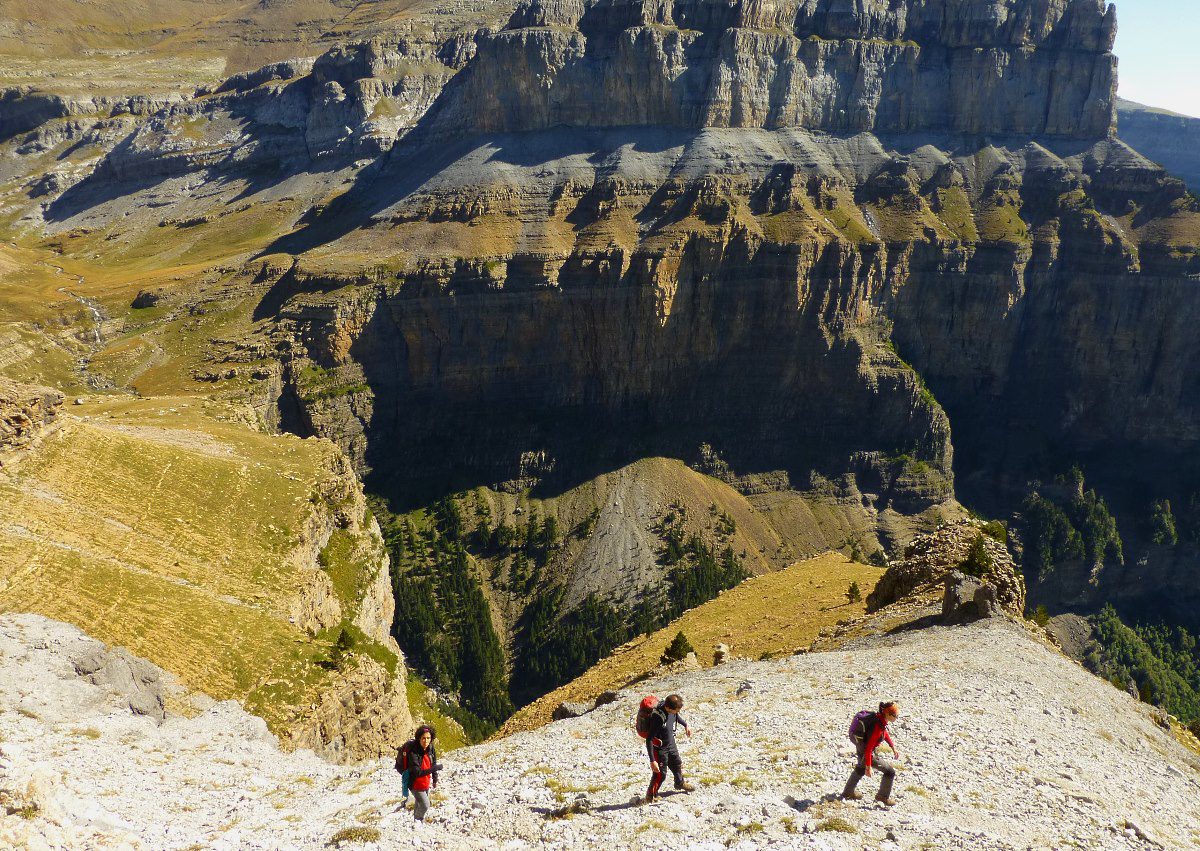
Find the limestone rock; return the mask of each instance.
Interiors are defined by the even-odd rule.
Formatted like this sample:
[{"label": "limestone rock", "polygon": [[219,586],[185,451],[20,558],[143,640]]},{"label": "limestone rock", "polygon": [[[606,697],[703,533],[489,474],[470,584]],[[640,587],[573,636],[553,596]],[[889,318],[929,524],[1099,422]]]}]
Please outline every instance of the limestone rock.
[{"label": "limestone rock", "polygon": [[[982,532],[980,522],[965,520],[916,537],[903,558],[893,562],[867,598],[868,610],[874,611],[916,593],[937,590],[945,584],[945,615],[949,616],[965,606],[964,617],[986,617],[993,603],[1015,617],[1023,614],[1025,603],[1025,582],[1004,545]],[[981,540],[991,565],[990,569],[978,579],[964,576],[957,571],[975,540]],[[976,603],[976,591],[979,586],[990,587],[980,599]]]},{"label": "limestone rock", "polygon": [[[641,846],[839,849],[880,846],[890,830],[902,847],[1001,849],[1069,846],[1132,851],[1152,841],[1164,848],[1191,848],[1200,820],[1193,779],[1200,760],[1150,717],[1142,705],[1001,618],[869,638],[839,650],[768,662],[735,660],[717,668],[673,674],[644,684],[654,694],[682,693],[693,736],[679,739],[685,769],[699,788],[689,795],[667,795],[652,807],[629,806],[647,780],[645,745],[628,729],[639,691],[580,717],[440,755],[444,767],[429,821],[414,827],[410,809],[399,809],[400,780],[389,758],[334,765],[305,750],[282,752],[259,721],[232,704],[219,704],[192,717],[171,717],[161,726],[99,698],[109,692],[72,674],[68,657],[82,637],[72,628],[24,615],[0,615],[0,706],[12,707],[26,690],[35,694],[30,711],[0,711],[0,846],[40,848],[281,847],[320,851],[344,828],[374,826],[380,851],[487,849],[535,844],[584,851]],[[834,801],[855,758],[842,734],[854,709],[873,705],[884,695],[901,695],[902,716],[890,729],[905,757],[897,784],[897,809]],[[834,814],[857,831],[847,841],[819,827]],[[961,739],[964,711],[988,737]],[[752,735],[754,748],[730,748],[731,735]],[[868,778],[861,789],[870,796],[877,779]],[[755,684],[735,697],[740,681]],[[1086,735],[1100,727],[1112,737]]]},{"label": "limestone rock", "polygon": [[64,396],[61,392],[48,388],[19,384],[0,377],[0,456],[5,452],[24,448],[31,444],[46,427],[52,424],[59,415]]},{"label": "limestone rock", "polygon": [[1174,175],[1185,181],[1193,192],[1200,192],[1200,118],[1176,114],[1124,100],[1117,100],[1118,136],[1132,147],[1162,165]]},{"label": "limestone rock", "polygon": [[153,307],[159,304],[162,300],[165,294],[164,290],[158,289],[140,290],[131,302],[132,309],[141,309]]},{"label": "limestone rock", "polygon": [[621,696],[619,691],[603,691],[594,701],[593,708],[598,708],[616,702]]},{"label": "limestone rock", "polygon": [[414,725],[405,690],[405,680],[388,671],[372,658],[355,656],[348,670],[342,671],[317,697],[317,703],[289,724],[280,736],[287,747],[307,748],[334,762],[352,762],[394,753],[396,747],[411,737]]},{"label": "limestone rock", "polygon": [[[479,38],[478,54],[434,116],[432,132],[518,132],[556,126],[801,127],[830,131],[1008,133],[1096,138],[1107,135],[1113,123],[1113,102],[1115,14],[1100,0],[1019,0],[982,9],[972,0],[902,3],[874,0],[852,4],[794,0],[748,6],[691,0],[666,7],[647,0],[632,2],[525,0],[502,31]],[[1023,96],[1029,90],[1044,93],[1042,99]]]},{"label": "limestone rock", "polygon": [[947,623],[963,623],[978,619],[997,616],[999,612],[995,588],[956,570],[946,575],[942,611],[942,620]]},{"label": "limestone rock", "polygon": [[77,673],[91,683],[111,689],[123,698],[132,712],[149,717],[161,723],[166,716],[162,675],[158,668],[146,660],[135,656],[122,647],[111,651],[96,649],[77,656],[72,662]]}]

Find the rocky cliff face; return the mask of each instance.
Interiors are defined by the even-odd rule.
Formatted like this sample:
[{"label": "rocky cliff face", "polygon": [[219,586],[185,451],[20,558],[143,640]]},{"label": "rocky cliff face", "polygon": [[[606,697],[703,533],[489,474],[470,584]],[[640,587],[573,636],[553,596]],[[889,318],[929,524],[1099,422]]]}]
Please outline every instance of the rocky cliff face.
[{"label": "rocky cliff face", "polygon": [[273,423],[336,440],[377,486],[413,503],[476,484],[553,493],[648,455],[672,455],[753,495],[818,491],[829,480],[844,483],[867,521],[934,508],[961,491],[1006,510],[1028,476],[1055,457],[1184,489],[1199,481],[1196,372],[1200,209],[1181,184],[1113,136],[1113,10],[1100,0],[789,0],[785,2],[536,2],[453,6],[304,62],[282,62],[236,77],[153,114],[51,124],[11,141],[14,173],[42,162],[50,176],[7,195],[26,223],[109,259],[129,245],[163,245],[163,263],[177,263],[206,242],[230,239],[247,210],[276,210],[270,233],[235,243],[224,281],[257,304],[253,340],[238,340],[222,358],[277,359]]},{"label": "rocky cliff face", "polygon": [[1193,192],[1200,192],[1200,156],[1197,152],[1200,141],[1200,119],[1159,110],[1128,101],[1118,100],[1119,132],[1121,139],[1186,182]]},{"label": "rocky cliff face", "polygon": [[1038,2],[939,0],[925,2],[776,0],[663,3],[602,0],[531,0],[522,4],[502,32],[480,39],[478,58],[462,76],[433,125],[444,132],[507,132],[559,126],[802,127],[832,131],[997,133],[1092,138],[1105,135],[1112,123],[1114,11],[1100,0]]}]

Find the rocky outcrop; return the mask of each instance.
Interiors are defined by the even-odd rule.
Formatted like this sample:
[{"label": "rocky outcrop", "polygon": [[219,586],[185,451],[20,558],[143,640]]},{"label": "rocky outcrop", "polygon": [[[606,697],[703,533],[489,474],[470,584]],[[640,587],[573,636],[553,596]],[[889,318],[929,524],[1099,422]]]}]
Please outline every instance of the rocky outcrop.
[{"label": "rocky outcrop", "polygon": [[[335,761],[351,761],[387,754],[411,735],[413,720],[406,693],[407,672],[403,653],[391,633],[395,608],[388,557],[378,524],[368,510],[361,484],[344,455],[336,452],[331,463],[333,474],[321,483],[310,499],[320,507],[311,514],[290,557],[298,566],[304,582],[295,595],[289,621],[312,634],[325,630],[339,630],[349,623],[384,652],[388,665],[361,646],[349,661],[335,667],[330,678],[314,696],[312,705],[302,706],[278,732],[289,747],[307,747]],[[349,551],[338,556],[345,563],[327,566],[326,552],[335,533],[350,541]],[[350,581],[353,596],[347,598],[345,571],[353,571]],[[340,590],[334,586],[333,570],[339,571]]]},{"label": "rocky outcrop", "polygon": [[182,103],[185,98],[179,93],[155,95],[147,94],[124,96],[72,96],[43,92],[26,87],[0,88],[0,142],[31,131],[52,120],[80,116],[113,117],[121,115],[148,116],[160,111],[172,104]]},{"label": "rocky outcrop", "polygon": [[1118,134],[1124,142],[1161,165],[1172,174],[1185,182],[1193,192],[1200,192],[1200,119],[1156,109],[1129,101],[1117,100]]},{"label": "rocky outcrop", "polygon": [[[445,481],[447,458],[463,486],[520,478],[522,458],[556,458],[560,471],[584,453],[609,464],[643,452],[703,461],[699,447],[706,443],[733,472],[787,470],[795,484],[815,469],[826,474],[862,469],[861,493],[888,492],[898,510],[917,510],[945,495],[950,462],[939,404],[950,412],[979,469],[999,458],[1028,458],[1051,438],[1078,447],[1183,457],[1196,442],[1196,398],[1159,363],[1188,364],[1197,356],[1194,337],[1182,332],[1197,306],[1187,277],[1200,272],[1200,257],[1190,243],[1200,215],[1178,184],[1119,142],[1048,147],[1037,142],[946,150],[916,139],[714,129],[696,133],[657,130],[561,131],[470,144],[414,190],[395,200],[387,188],[418,163],[400,159],[364,181],[353,202],[380,210],[345,236],[309,250],[274,286],[270,298],[282,302],[279,346],[295,358],[294,377],[311,361],[329,378],[311,390],[291,380],[301,415],[290,427],[335,437],[365,469],[403,468],[407,480]],[[1104,353],[1135,339],[1162,339],[1113,365]],[[326,214],[344,225],[351,203]],[[888,349],[888,337],[925,383]],[[369,269],[358,264],[366,252],[378,259]],[[513,156],[518,141],[531,161]]]},{"label": "rocky outcrop", "polygon": [[166,719],[164,677],[162,671],[148,661],[135,656],[123,648],[110,651],[102,647],[84,650],[71,661],[76,672],[90,683],[108,688],[117,693],[133,713],[149,717],[161,723]]},{"label": "rocky outcrop", "polygon": [[[988,616],[991,610],[988,600],[992,599],[1013,616],[1023,616],[1026,596],[1025,583],[1005,545],[982,531],[982,524],[972,520],[966,520],[917,537],[906,550],[903,558],[891,564],[867,599],[868,611],[875,611],[916,594],[945,590],[943,616],[953,622]],[[973,545],[982,546],[985,554],[981,564],[968,568],[964,566]],[[978,575],[964,576],[963,569],[971,569]],[[988,586],[991,593],[984,589],[980,595],[981,586]]]},{"label": "rocky outcrop", "polygon": [[637,2],[602,0],[526,0],[503,31],[479,40],[478,56],[454,86],[434,120],[434,132],[507,132],[546,129],[554,126],[799,127],[836,132],[939,132],[1062,136],[1089,139],[1106,136],[1113,122],[1115,12],[1101,0],[1059,0],[980,3],[973,0],[826,2],[820,0]]},{"label": "rocky outcrop", "polygon": [[16,383],[0,378],[0,458],[6,453],[25,448],[34,442],[44,429],[53,424],[59,415],[64,395],[54,389]]},{"label": "rocky outcrop", "polygon": [[398,746],[412,736],[414,721],[407,701],[405,671],[402,660],[397,670],[391,671],[370,656],[358,655],[313,696],[314,701],[295,721],[279,733],[286,748],[307,748],[331,761],[345,763],[394,755]]},{"label": "rocky outcrop", "polygon": [[995,617],[1000,614],[996,587],[956,570],[945,576],[942,609],[942,619],[945,624],[960,624],[984,618]]}]

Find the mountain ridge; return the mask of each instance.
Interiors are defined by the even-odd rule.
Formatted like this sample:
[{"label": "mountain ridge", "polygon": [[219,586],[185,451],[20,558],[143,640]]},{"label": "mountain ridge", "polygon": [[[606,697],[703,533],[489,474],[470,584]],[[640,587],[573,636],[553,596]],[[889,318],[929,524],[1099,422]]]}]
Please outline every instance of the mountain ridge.
[{"label": "mountain ridge", "polygon": [[[304,752],[282,754],[254,719],[230,704],[217,704],[193,719],[171,718],[161,727],[133,715],[103,688],[81,681],[68,659],[86,637],[59,624],[27,615],[0,619],[3,652],[37,689],[25,695],[0,682],[16,709],[2,713],[5,806],[26,813],[0,816],[0,836],[17,844],[42,837],[66,843],[140,841],[156,845],[279,842],[306,849],[353,841],[379,848],[478,848],[535,837],[555,846],[590,849],[650,841],[710,848],[797,847],[831,849],[959,843],[986,850],[1076,842],[1094,848],[1188,847],[1200,834],[1194,791],[1200,759],[1153,720],[1149,708],[1078,667],[1019,625],[993,619],[965,627],[938,627],[864,639],[842,649],[766,662],[734,661],[711,669],[650,680],[587,715],[444,756],[439,793],[427,823],[416,825],[400,806],[399,780],[389,760],[336,768]],[[698,791],[641,807],[631,802],[647,780],[645,749],[629,727],[640,692],[683,693],[694,734],[683,746],[684,765]],[[899,700],[902,714],[892,731],[903,754],[895,809],[835,800],[853,761],[844,731],[854,712],[883,698]],[[964,735],[964,715],[978,722],[987,735]],[[46,761],[69,770],[50,775]],[[1080,724],[1099,733],[1080,736]],[[846,671],[871,671],[848,680]]]}]

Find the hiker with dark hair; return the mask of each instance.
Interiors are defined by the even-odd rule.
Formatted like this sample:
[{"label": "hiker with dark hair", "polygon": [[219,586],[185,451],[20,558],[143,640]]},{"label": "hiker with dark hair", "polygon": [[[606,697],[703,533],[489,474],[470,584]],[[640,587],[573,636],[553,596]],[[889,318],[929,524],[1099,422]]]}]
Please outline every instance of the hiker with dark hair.
[{"label": "hiker with dark hair", "polygon": [[898,705],[894,701],[880,703],[877,713],[867,710],[856,714],[851,724],[849,735],[856,748],[857,756],[856,766],[843,790],[842,799],[859,800],[863,795],[855,790],[863,776],[871,776],[873,766],[878,768],[884,774],[875,800],[892,807],[896,802],[891,793],[896,771],[891,761],[882,755],[876,757],[873,752],[885,740],[891,749],[894,758],[899,759],[899,753],[888,732],[888,724],[899,717]]},{"label": "hiker with dark hair", "polygon": [[417,728],[413,738],[403,746],[397,759],[397,769],[402,771],[402,775],[407,774],[408,779],[404,785],[412,792],[414,799],[414,818],[419,821],[423,820],[430,806],[430,791],[437,787],[440,768],[433,743],[436,737],[436,731],[429,725],[423,725]]},{"label": "hiker with dark hair", "polygon": [[652,775],[645,799],[645,803],[652,803],[657,797],[667,769],[673,774],[675,789],[690,793],[695,788],[684,780],[681,760],[675,735],[676,725],[681,725],[689,739],[691,735],[690,725],[679,715],[684,703],[680,695],[672,694],[654,709],[647,720],[647,752],[651,763]]}]

